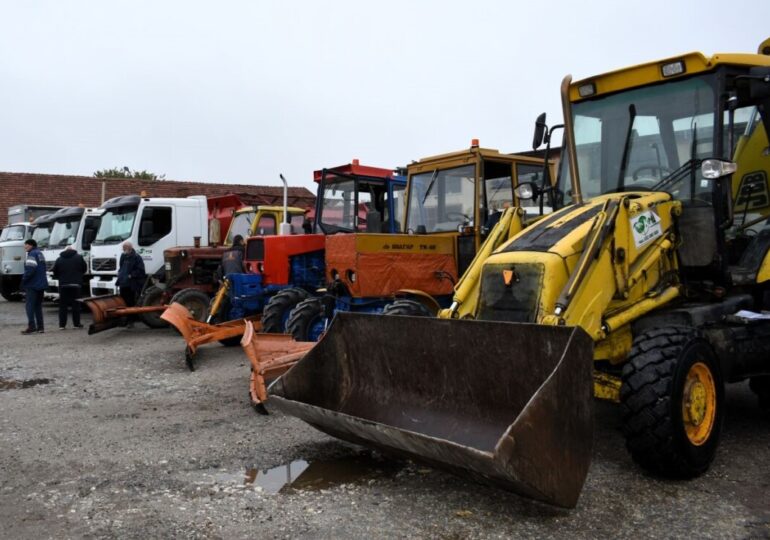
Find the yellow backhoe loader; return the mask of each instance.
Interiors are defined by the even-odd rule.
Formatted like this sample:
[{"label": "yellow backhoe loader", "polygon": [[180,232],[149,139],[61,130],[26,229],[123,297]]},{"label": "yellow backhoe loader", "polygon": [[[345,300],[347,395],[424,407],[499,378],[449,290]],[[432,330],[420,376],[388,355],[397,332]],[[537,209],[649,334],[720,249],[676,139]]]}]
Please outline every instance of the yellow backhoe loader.
[{"label": "yellow backhoe loader", "polygon": [[[462,472],[554,505],[573,507],[577,502],[590,461],[593,428],[592,395],[621,403],[626,444],[634,461],[651,472],[670,477],[694,477],[706,471],[714,457],[722,428],[725,384],[750,379],[752,388],[766,405],[770,397],[770,321],[767,313],[770,288],[770,199],[767,178],[770,167],[770,39],[754,54],[686,54],[572,82],[568,75],[562,85],[566,154],[558,177],[566,206],[516,234],[469,267],[466,287],[459,283],[452,306],[438,318],[392,317],[340,314],[318,345],[270,388],[272,405],[340,438]],[[519,195],[539,195],[537,186],[519,186]],[[534,139],[543,137],[540,123]]]}]

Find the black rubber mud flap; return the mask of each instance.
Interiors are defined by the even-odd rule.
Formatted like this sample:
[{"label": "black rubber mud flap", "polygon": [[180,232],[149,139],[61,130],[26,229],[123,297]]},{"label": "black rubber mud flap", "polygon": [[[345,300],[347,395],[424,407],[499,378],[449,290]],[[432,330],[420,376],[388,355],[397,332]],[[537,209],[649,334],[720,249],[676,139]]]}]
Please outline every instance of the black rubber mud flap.
[{"label": "black rubber mud flap", "polygon": [[565,507],[575,507],[590,464],[593,437],[592,364],[593,341],[582,329],[518,323],[444,320],[429,318],[338,313],[326,335],[302,360],[270,387],[272,405],[337,438],[442,467],[550,504]]}]

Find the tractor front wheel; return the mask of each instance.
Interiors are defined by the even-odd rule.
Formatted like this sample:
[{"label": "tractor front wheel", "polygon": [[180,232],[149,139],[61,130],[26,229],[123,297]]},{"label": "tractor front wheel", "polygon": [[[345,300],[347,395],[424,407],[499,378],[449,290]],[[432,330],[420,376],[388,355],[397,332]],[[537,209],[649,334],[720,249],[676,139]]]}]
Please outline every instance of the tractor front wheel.
[{"label": "tractor front wheel", "polygon": [[[138,302],[138,305],[144,307],[157,306],[161,305],[164,291],[156,286],[149,286],[143,293]],[[162,311],[157,312],[145,313],[140,315],[142,322],[150,328],[164,328],[168,326],[168,323],[160,318]]]},{"label": "tractor front wheel", "polygon": [[297,288],[289,288],[281,291],[274,295],[269,301],[263,310],[262,323],[262,332],[267,333],[286,333],[286,324],[291,311],[301,302],[307,298],[308,294],[305,290]]},{"label": "tractor front wheel", "polygon": [[286,326],[287,333],[291,334],[294,340],[299,341],[317,341],[324,330],[325,312],[323,304],[320,298],[313,297],[302,301],[292,310],[287,321]]},{"label": "tractor front wheel", "polygon": [[208,295],[199,290],[191,288],[187,288],[176,293],[171,299],[171,303],[178,303],[185,307],[196,321],[203,322],[208,318],[210,300]]},{"label": "tractor front wheel", "polygon": [[649,330],[636,337],[628,360],[623,369],[620,396],[626,445],[634,461],[651,472],[669,477],[692,478],[705,472],[714,458],[719,440],[723,416],[724,387],[716,356],[708,342],[695,329],[683,327],[669,327]]},{"label": "tractor front wheel", "polygon": [[384,315],[394,315],[420,317],[428,317],[432,316],[429,310],[422,303],[409,299],[399,299],[384,307],[383,312]]}]

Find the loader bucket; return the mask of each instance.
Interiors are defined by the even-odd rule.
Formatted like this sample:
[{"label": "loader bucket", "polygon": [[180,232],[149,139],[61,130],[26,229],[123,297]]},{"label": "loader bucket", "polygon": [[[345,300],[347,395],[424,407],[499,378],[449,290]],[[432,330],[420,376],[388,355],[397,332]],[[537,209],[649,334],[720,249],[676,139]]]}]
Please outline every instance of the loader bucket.
[{"label": "loader bucket", "polygon": [[272,405],[331,435],[389,453],[443,467],[553,505],[575,507],[590,463],[593,432],[592,393],[592,340],[582,329],[531,324],[338,313],[328,332],[308,354],[269,388]]}]

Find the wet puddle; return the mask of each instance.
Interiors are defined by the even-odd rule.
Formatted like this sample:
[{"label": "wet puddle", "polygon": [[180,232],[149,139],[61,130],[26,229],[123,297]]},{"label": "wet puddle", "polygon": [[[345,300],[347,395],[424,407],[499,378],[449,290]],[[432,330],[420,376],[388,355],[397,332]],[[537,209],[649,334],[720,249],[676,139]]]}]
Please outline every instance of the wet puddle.
[{"label": "wet puddle", "polygon": [[0,391],[15,389],[24,389],[40,385],[44,385],[50,383],[52,379],[42,378],[37,378],[22,380],[4,378],[0,377]]},{"label": "wet puddle", "polygon": [[261,469],[251,468],[246,470],[243,476],[234,474],[223,474],[215,475],[215,479],[220,482],[234,482],[261,487],[265,492],[273,494],[290,490],[320,490],[343,484],[355,483],[375,479],[392,477],[404,467],[402,463],[380,459],[367,455],[358,455],[342,458],[306,461],[299,460],[269,469]]}]

